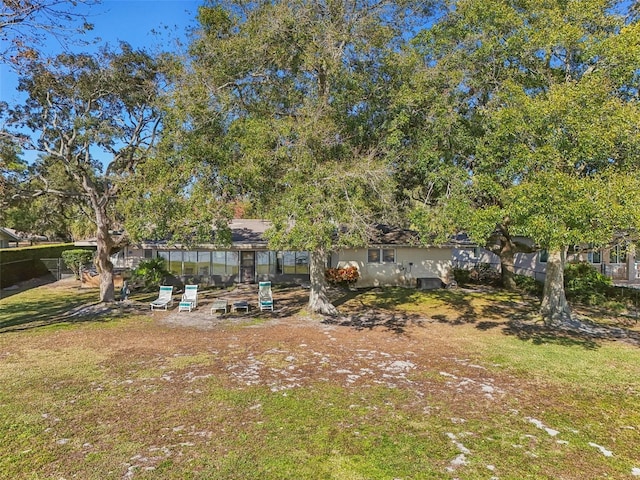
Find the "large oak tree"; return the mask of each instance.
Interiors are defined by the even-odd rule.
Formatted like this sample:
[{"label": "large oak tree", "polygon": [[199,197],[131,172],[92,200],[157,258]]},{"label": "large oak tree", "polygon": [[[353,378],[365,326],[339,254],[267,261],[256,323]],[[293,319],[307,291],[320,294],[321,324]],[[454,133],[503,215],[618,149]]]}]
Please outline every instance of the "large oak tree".
[{"label": "large oak tree", "polygon": [[21,74],[19,89],[28,95],[26,102],[12,109],[14,138],[21,140],[23,147],[40,152],[40,156],[30,168],[30,181],[16,194],[26,199],[45,196],[64,198],[89,212],[95,227],[97,247],[96,265],[100,275],[100,301],[114,301],[113,268],[110,258],[113,241],[112,231],[119,227],[115,204],[119,195],[127,195],[121,189],[123,182],[134,173],[138,165],[148,156],[155,146],[161,126],[161,116],[156,104],[158,94],[165,87],[160,61],[123,43],[118,51],[103,49],[98,55],[76,54],[62,54],[50,61],[33,61]]},{"label": "large oak tree", "polygon": [[[268,238],[272,248],[311,251],[311,289],[309,303],[311,310],[328,314],[338,313],[327,297],[324,269],[328,251],[349,245],[365,245],[373,223],[382,221],[393,206],[391,185],[383,136],[389,97],[395,77],[387,62],[389,53],[400,46],[411,33],[414,23],[423,21],[427,13],[424,2],[398,1],[295,1],[213,2],[199,9],[201,29],[191,46],[192,62],[188,85],[180,89],[181,98],[188,90],[196,100],[190,108],[195,112],[185,124],[190,130],[209,135],[204,119],[219,119],[214,128],[222,128],[218,140],[228,152],[220,177],[236,187],[235,194],[250,200],[257,213],[273,222]],[[209,111],[209,115],[202,115],[203,107]]]},{"label": "large oak tree", "polygon": [[[398,93],[395,132],[402,155],[403,177],[414,179],[407,184],[413,187],[416,223],[427,231],[436,226],[446,233],[463,227],[483,244],[498,233],[504,268],[513,265],[513,235],[527,234],[541,247],[551,251],[541,314],[549,324],[571,319],[562,284],[562,252],[574,244],[603,244],[618,231],[635,230],[636,202],[631,200],[636,191],[634,169],[637,164],[637,70],[639,47],[638,25],[619,13],[623,3],[603,0],[576,1],[504,0],[460,0],[454,3],[441,20],[418,37],[411,52],[403,59],[408,65],[408,86]],[[592,195],[591,218],[575,202],[576,191],[592,191],[599,186],[604,192]],[[603,194],[611,190],[613,178],[629,187],[626,196],[611,197],[612,209],[602,202]],[[551,215],[561,209],[564,216]]]}]

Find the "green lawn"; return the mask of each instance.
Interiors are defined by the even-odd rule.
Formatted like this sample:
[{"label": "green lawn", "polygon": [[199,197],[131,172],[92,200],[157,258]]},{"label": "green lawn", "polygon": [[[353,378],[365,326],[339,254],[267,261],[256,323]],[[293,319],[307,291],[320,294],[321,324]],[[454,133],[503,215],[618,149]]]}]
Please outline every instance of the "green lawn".
[{"label": "green lawn", "polygon": [[[351,294],[339,306],[352,320],[328,323],[303,315],[269,321],[212,321],[207,328],[182,328],[162,321],[176,312],[164,312],[70,318],[64,313],[79,305],[95,301],[97,292],[45,286],[0,300],[0,478],[15,479],[378,479],[547,479],[640,478],[640,348],[629,344],[585,339],[534,329],[518,331],[511,320],[518,319],[535,327],[535,300],[500,292],[471,293],[462,291],[419,292],[399,289]],[[356,321],[373,307],[385,314],[371,325]]]}]

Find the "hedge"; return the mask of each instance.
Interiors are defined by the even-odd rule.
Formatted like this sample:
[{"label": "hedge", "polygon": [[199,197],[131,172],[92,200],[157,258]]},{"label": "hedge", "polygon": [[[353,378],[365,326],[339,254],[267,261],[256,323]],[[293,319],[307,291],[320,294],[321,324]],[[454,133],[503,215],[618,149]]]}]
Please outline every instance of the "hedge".
[{"label": "hedge", "polygon": [[[43,258],[60,258],[63,251],[78,248],[72,243],[48,245],[0,249],[0,288],[4,288],[19,282],[46,275],[49,271],[41,260]],[[94,250],[90,247],[84,247],[89,250]]]}]

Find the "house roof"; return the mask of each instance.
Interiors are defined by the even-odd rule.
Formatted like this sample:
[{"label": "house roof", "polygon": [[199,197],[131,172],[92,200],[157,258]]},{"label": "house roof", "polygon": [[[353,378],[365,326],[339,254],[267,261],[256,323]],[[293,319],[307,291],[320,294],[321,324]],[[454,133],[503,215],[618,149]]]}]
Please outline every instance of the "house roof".
[{"label": "house roof", "polygon": [[233,219],[229,226],[231,230],[231,238],[233,244],[260,244],[264,246],[267,243],[264,237],[264,232],[272,225],[268,221],[256,219]]},{"label": "house roof", "polygon": [[10,242],[19,242],[20,240],[15,230],[3,227],[0,227],[0,238],[1,238]]},{"label": "house roof", "polygon": [[370,245],[381,245],[413,247],[453,248],[465,243],[464,237],[458,234],[448,238],[446,242],[442,243],[434,243],[435,237],[426,240],[420,237],[420,234],[414,230],[390,226],[383,224],[378,224],[371,226],[373,227],[369,235],[369,239]]},{"label": "house roof", "polygon": [[[259,219],[233,219],[229,224],[232,245],[236,249],[263,249],[268,248],[268,243],[264,236],[265,232],[272,226],[270,221]],[[419,233],[413,230],[396,227],[384,224],[376,224],[369,230],[369,245],[412,246],[418,247],[427,245],[421,243]],[[169,242],[164,241],[143,241],[138,247],[145,248],[169,248]],[[213,249],[217,246],[212,240],[211,244],[206,242],[199,245],[200,248]],[[76,242],[76,245],[95,245],[95,238],[80,242]],[[445,244],[437,246],[449,247],[460,244],[453,238]],[[183,248],[181,244],[171,244],[171,248]]]},{"label": "house roof", "polygon": [[[263,235],[271,225],[269,221],[258,219],[233,219],[229,224],[232,245],[237,249],[263,249],[267,247],[267,242]],[[160,241],[145,241],[141,242],[140,247],[145,248],[161,248],[169,246],[169,242],[164,240]],[[202,248],[212,249],[220,246],[214,243],[215,231],[212,236],[212,243],[203,242],[198,245]],[[176,244],[171,244],[171,248],[182,248],[184,245]]]},{"label": "house roof", "polygon": [[373,245],[401,245],[420,246],[420,241],[419,234],[415,231],[391,226],[383,224],[374,224],[369,234],[369,242]]}]

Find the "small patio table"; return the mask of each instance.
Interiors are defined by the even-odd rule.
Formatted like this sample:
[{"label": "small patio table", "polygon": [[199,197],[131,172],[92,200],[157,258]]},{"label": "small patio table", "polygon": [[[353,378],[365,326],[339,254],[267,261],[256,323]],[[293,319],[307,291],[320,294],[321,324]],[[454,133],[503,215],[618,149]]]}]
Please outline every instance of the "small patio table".
[{"label": "small patio table", "polygon": [[213,314],[220,310],[221,310],[225,313],[227,313],[228,307],[228,301],[223,299],[218,299],[220,300],[216,300],[212,303],[211,310],[211,314]]},{"label": "small patio table", "polygon": [[232,304],[231,312],[237,312],[240,310],[245,310],[247,313],[249,310],[249,306],[247,301],[237,301]]}]

